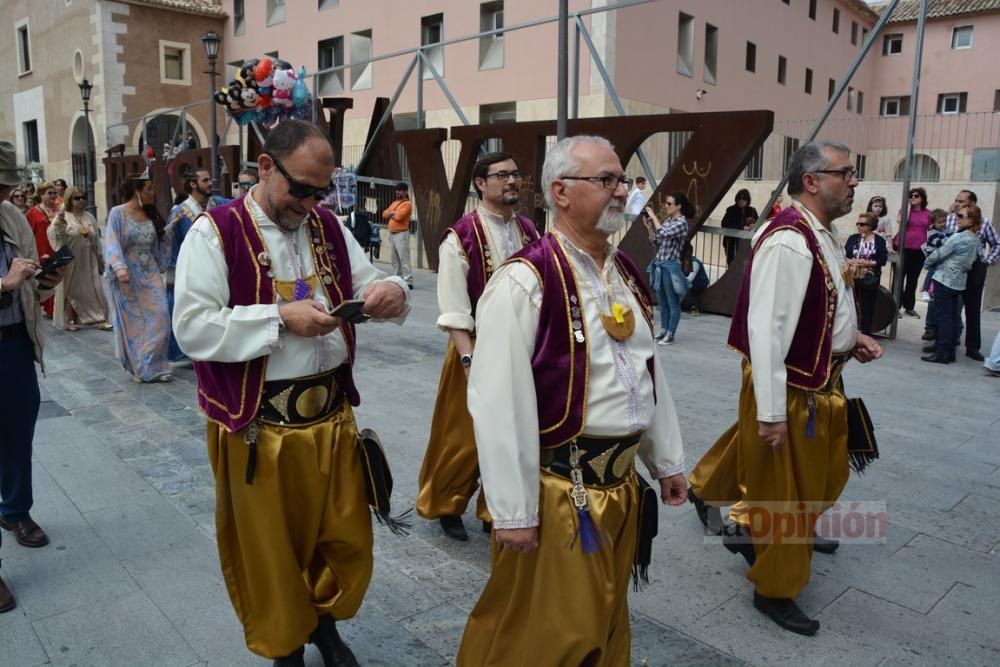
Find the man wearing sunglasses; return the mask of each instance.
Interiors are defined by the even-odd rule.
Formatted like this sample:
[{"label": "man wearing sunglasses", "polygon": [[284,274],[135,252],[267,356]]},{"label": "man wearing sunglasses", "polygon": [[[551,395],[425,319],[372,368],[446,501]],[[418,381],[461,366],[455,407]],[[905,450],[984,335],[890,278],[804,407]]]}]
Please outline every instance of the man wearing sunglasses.
[{"label": "man wearing sunglasses", "polygon": [[303,665],[303,643],[316,643],[326,665],[358,665],[336,628],[335,621],[353,617],[361,604],[372,573],[372,528],[353,412],[360,399],[352,374],[356,336],[355,325],[330,314],[344,300],[363,299],[362,313],[376,319],[402,321],[408,308],[406,284],[375,269],[333,214],[317,205],[330,191],[335,159],[327,136],[313,124],[288,119],[271,131],[258,159],[260,181],[249,194],[202,214],[188,233],[178,259],[173,326],[181,349],[194,361],[200,406],[209,419],[208,448],[216,482],[217,541],[226,584],[250,649],[283,665]]}]

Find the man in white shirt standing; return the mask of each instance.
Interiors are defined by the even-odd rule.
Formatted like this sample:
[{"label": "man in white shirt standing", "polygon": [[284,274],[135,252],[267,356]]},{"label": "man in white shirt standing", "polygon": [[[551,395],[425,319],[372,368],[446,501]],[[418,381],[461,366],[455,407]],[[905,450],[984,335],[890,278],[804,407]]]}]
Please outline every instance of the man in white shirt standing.
[{"label": "man in white shirt standing", "polygon": [[[455,222],[447,231],[440,245],[437,289],[440,313],[436,324],[450,336],[441,376],[428,445],[419,477],[419,491],[416,504],[417,513],[425,519],[438,519],[445,534],[460,541],[469,539],[461,517],[478,486],[479,472],[472,421],[466,405],[467,381],[474,355],[476,305],[495,269],[520,249],[539,238],[533,222],[516,213],[522,177],[517,163],[509,153],[493,152],[480,157],[473,169],[473,181],[482,202],[476,210]],[[489,517],[481,512],[485,523]]]},{"label": "man in white shirt standing", "polygon": [[[473,421],[485,496],[494,527],[493,571],[466,627],[456,663],[461,667],[488,665],[623,665],[631,662],[627,592],[633,565],[642,573],[650,552],[649,514],[655,524],[656,495],[673,505],[683,504],[686,493],[681,435],[671,395],[655,353],[650,299],[635,265],[606,240],[625,225],[624,209],[629,181],[612,146],[604,138],[580,136],[561,140],[547,154],[540,184],[554,216],[553,230],[496,271],[478,304],[476,357],[470,372],[468,402]],[[634,462],[637,455],[658,484],[658,494],[637,478]]]},{"label": "man in white shirt standing", "polygon": [[288,119],[271,131],[258,159],[260,181],[247,194],[201,215],[187,235],[178,259],[173,327],[182,350],[194,361],[200,407],[207,416],[209,457],[215,475],[217,543],[227,588],[250,650],[283,665],[303,665],[304,642],[316,644],[326,665],[351,666],[359,664],[339,635],[334,621],[353,617],[362,602],[373,567],[371,520],[352,407],[361,402],[351,373],[355,352],[355,324],[365,319],[355,313],[343,320],[334,315],[337,306],[356,297],[363,300],[362,313],[375,319],[401,319],[407,311],[408,291],[404,282],[376,270],[333,214],[316,205],[329,194],[335,165],[329,140],[314,124]]},{"label": "man in white shirt standing", "polygon": [[[813,142],[798,149],[790,159],[788,191],[794,201],[756,234],[751,258],[733,316],[728,344],[745,356],[738,423],[724,434],[692,471],[692,488],[703,503],[716,506],[731,504],[730,517],[739,527],[738,533],[723,539],[730,551],[743,555],[751,565],[746,577],[755,584],[754,606],[783,628],[806,636],[816,633],[820,622],[807,618],[794,601],[810,579],[816,518],[837,500],[849,476],[847,402],[837,381],[850,356],[864,363],[881,357],[880,345],[858,331],[851,270],[830,227],[835,219],[851,211],[857,178],[847,146],[830,142]],[[794,526],[794,535],[781,534],[779,527]]]},{"label": "man in white shirt standing", "polygon": [[634,217],[641,213],[646,203],[648,195],[645,190],[646,186],[646,179],[642,175],[635,178],[634,187],[628,196],[625,209],[626,214]]}]

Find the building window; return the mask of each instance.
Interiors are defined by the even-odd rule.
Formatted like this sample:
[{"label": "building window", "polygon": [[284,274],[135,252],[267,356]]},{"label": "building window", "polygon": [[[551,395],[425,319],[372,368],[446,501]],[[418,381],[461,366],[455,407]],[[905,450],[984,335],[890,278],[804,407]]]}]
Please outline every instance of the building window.
[{"label": "building window", "polygon": [[266,25],[271,26],[284,23],[286,19],[286,0],[266,0],[266,4],[267,18]]},{"label": "building window", "polygon": [[1000,112],[1000,89],[995,91],[994,100],[993,110],[995,113]]},{"label": "building window", "polygon": [[851,23],[851,45],[857,45],[858,39],[858,34],[859,26],[857,22],[853,21]]},{"label": "building window", "polygon": [[839,34],[840,13],[839,9],[835,8],[833,10],[832,26],[832,30],[834,34]]},{"label": "building window", "polygon": [[951,49],[967,49],[972,47],[973,39],[973,25],[955,27],[953,30],[951,45]]},{"label": "building window", "polygon": [[783,172],[787,172],[790,159],[793,153],[799,148],[800,140],[793,137],[785,137],[783,144]]},{"label": "building window", "polygon": [[18,69],[19,75],[30,73],[32,69],[29,28],[27,18],[16,26]]},{"label": "building window", "polygon": [[[479,108],[479,121],[480,125],[496,125],[517,122],[516,105],[514,101],[490,104],[482,104]],[[483,144],[483,149],[487,152],[497,152],[503,150],[503,144],[501,139],[497,137],[487,137]]]},{"label": "building window", "polygon": [[813,71],[809,68],[805,68],[805,80],[804,89],[806,94],[812,94],[813,82]]},{"label": "building window", "polygon": [[864,96],[862,91],[858,91],[856,101],[856,111],[860,116],[863,112],[863,108]]},{"label": "building window", "polygon": [[858,153],[855,157],[855,166],[858,180],[864,180],[866,176],[867,156],[864,154]]},{"label": "building window", "polygon": [[966,113],[967,93],[956,93],[942,94],[938,95],[937,104],[937,113],[948,115]]},{"label": "building window", "polygon": [[[427,59],[440,76],[444,76],[444,47],[440,45],[444,38],[443,12],[421,18],[421,46],[426,47],[423,52]],[[424,68],[423,79],[429,79],[434,78],[429,68]]]},{"label": "building window", "polygon": [[847,111],[854,111],[855,92],[853,88],[849,86],[847,93]]},{"label": "building window", "polygon": [[[936,161],[928,155],[918,153],[914,155],[913,166],[913,171],[911,177],[911,182],[936,182],[940,180],[940,168]],[[895,171],[894,178],[895,181],[903,181],[906,169],[906,161],[904,158],[897,166]]]},{"label": "building window", "polygon": [[350,37],[351,79],[351,90],[369,89],[373,87],[373,64],[370,60],[373,56],[373,36],[372,29],[352,33]]},{"label": "building window", "polygon": [[828,101],[833,98],[836,88],[836,81],[831,78],[828,82]]},{"label": "building window", "polygon": [[756,72],[756,45],[753,43],[748,41],[746,47],[746,60],[745,69],[749,72]]},{"label": "building window", "polygon": [[245,5],[244,0],[234,0],[233,12],[234,30],[234,35],[241,35],[245,33]]},{"label": "building window", "polygon": [[910,96],[900,96],[898,97],[882,97],[880,101],[880,116],[887,117],[905,116],[909,115],[910,107]]},{"label": "building window", "polygon": [[[504,67],[504,32],[497,32],[492,34],[481,37],[479,41],[479,66],[480,70],[496,69]],[[502,0],[487,2],[480,5],[480,31],[485,32],[499,30],[504,27],[504,12]]]},{"label": "building window", "polygon": [[704,81],[714,85],[717,81],[718,49],[718,28],[706,23],[705,42]]},{"label": "building window", "polygon": [[678,24],[677,73],[690,77],[693,77],[694,28],[694,19],[690,16],[680,12]]},{"label": "building window", "polygon": [[778,55],[778,60],[777,83],[784,85],[786,82],[786,73],[787,61],[785,57]]},{"label": "building window", "polygon": [[36,120],[32,120],[23,123],[24,145],[24,149],[25,161],[29,163],[36,162],[40,162],[39,140],[37,122]]},{"label": "building window", "polygon": [[744,173],[744,179],[749,180],[762,180],[763,172],[763,144],[761,144],[754,152],[751,156],[749,161],[746,166]]},{"label": "building window", "polygon": [[318,10],[322,11],[335,8],[339,6],[339,0],[318,0]]},{"label": "building window", "polygon": [[883,39],[883,46],[882,55],[884,56],[902,54],[903,38],[902,33],[886,34]]},{"label": "building window", "polygon": [[862,43],[864,43],[867,37],[868,33],[869,32],[867,28],[862,28],[861,37]]},{"label": "building window", "polygon": [[182,85],[191,85],[190,44],[180,43],[163,40],[159,40],[160,64],[160,78],[161,84]]},{"label": "building window", "polygon": [[[318,42],[317,65],[320,70],[343,66],[344,62],[344,50],[343,37],[339,36]],[[327,96],[342,93],[344,89],[343,68],[332,72],[324,73],[319,75],[318,92],[320,96]]]},{"label": "building window", "polygon": [[817,12],[817,0],[809,0],[809,18],[815,21]]}]

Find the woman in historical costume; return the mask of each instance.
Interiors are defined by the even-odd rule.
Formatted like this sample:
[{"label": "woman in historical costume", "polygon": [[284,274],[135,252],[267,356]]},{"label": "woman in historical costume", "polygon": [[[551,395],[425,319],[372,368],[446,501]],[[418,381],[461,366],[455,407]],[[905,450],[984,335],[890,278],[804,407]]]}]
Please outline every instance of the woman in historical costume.
[{"label": "woman in historical costume", "polygon": [[[54,253],[54,249],[51,245],[48,238],[48,228],[51,223],[62,210],[57,202],[58,194],[56,186],[51,182],[41,183],[38,190],[41,196],[40,202],[30,208],[25,214],[33,233],[39,258],[50,256]],[[54,296],[43,301],[42,306],[46,316],[51,318],[53,314]]]},{"label": "woman in historical costume", "polygon": [[65,192],[64,210],[57,216],[48,229],[48,238],[53,248],[68,246],[75,259],[67,267],[61,287],[61,297],[56,300],[54,323],[71,331],[77,331],[78,324],[96,325],[103,330],[112,330],[108,319],[108,307],[100,276],[104,269],[103,254],[96,221],[90,213],[85,211],[86,195],[77,187],[68,187]]},{"label": "woman in historical costume", "polygon": [[169,381],[171,368],[167,357],[170,328],[166,292],[162,274],[170,264],[172,244],[172,228],[167,225],[154,204],[155,197],[152,182],[144,177],[131,177],[122,184],[121,193],[124,204],[113,208],[108,217],[105,244],[105,277],[109,290],[112,321],[114,327],[116,357],[136,382]]}]

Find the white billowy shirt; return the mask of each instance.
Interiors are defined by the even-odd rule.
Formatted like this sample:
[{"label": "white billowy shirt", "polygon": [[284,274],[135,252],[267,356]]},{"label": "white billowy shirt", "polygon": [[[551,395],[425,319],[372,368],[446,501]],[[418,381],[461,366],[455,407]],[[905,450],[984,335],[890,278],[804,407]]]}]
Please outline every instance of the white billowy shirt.
[{"label": "white billowy shirt", "polygon": [[[539,319],[542,289],[535,271],[525,263],[515,262],[499,268],[487,285],[477,309],[477,353],[471,369],[467,401],[473,420],[479,463],[488,507],[497,529],[533,527],[539,525],[540,453],[539,422],[531,361]],[[638,454],[655,480],[684,472],[684,457],[679,424],[670,391],[658,359],[654,362],[656,386],[647,369],[646,360],[656,355],[652,334],[643,317],[640,306],[613,264],[615,249],[609,246],[603,278],[594,260],[557,232],[573,269],[582,306],[590,366],[584,433],[593,436],[615,436],[643,430]],[[624,298],[637,319],[635,331],[624,343],[613,340],[602,327],[597,299],[605,300],[604,313],[611,313],[601,283],[610,278],[617,300]]]},{"label": "white billowy shirt", "polygon": [[[307,376],[335,368],[348,358],[347,344],[341,329],[320,337],[302,337],[287,331],[279,335],[279,306],[282,298],[276,294],[276,303],[229,307],[228,268],[219,238],[207,217],[201,215],[190,229],[181,247],[176,274],[173,328],[180,347],[191,359],[202,361],[243,362],[268,354],[265,381]],[[270,258],[270,267],[275,279],[293,281],[300,277],[307,278],[314,273],[310,235],[306,223],[293,233],[285,232],[268,218],[249,194],[246,199],[258,225]],[[399,278],[388,278],[371,264],[354,238],[341,224],[350,260],[354,298],[363,298],[364,291],[376,281],[387,280],[400,285],[408,299],[409,291]],[[320,288],[313,297],[329,309],[329,303],[320,282]],[[402,315],[392,321],[401,324],[409,310],[408,304]],[[296,271],[296,243],[299,267]]]},{"label": "white billowy shirt", "polygon": [[[469,262],[456,233],[448,233],[439,247],[439,261],[437,291],[440,314],[436,325],[442,329],[457,329],[472,332],[475,328],[475,322],[472,316],[472,306],[468,293],[467,278],[469,270]],[[498,267],[508,258],[523,247],[521,229],[515,214],[506,220],[479,205],[477,211],[486,234],[494,267]]]},{"label": "white billowy shirt", "polygon": [[[801,311],[812,269],[813,260],[804,237],[794,230],[781,230],[769,236],[754,254],[751,273],[748,324],[750,354],[758,421],[778,422],[787,420],[787,374],[784,361],[790,349]],[[844,283],[843,272],[846,262],[843,249],[831,231],[824,227],[813,214],[800,203],[795,201],[794,206],[801,212],[813,230],[830,271],[838,297],[832,336],[832,350],[836,353],[848,352],[855,347],[858,328],[853,291]],[[769,227],[769,223],[756,232],[754,242]]]}]

